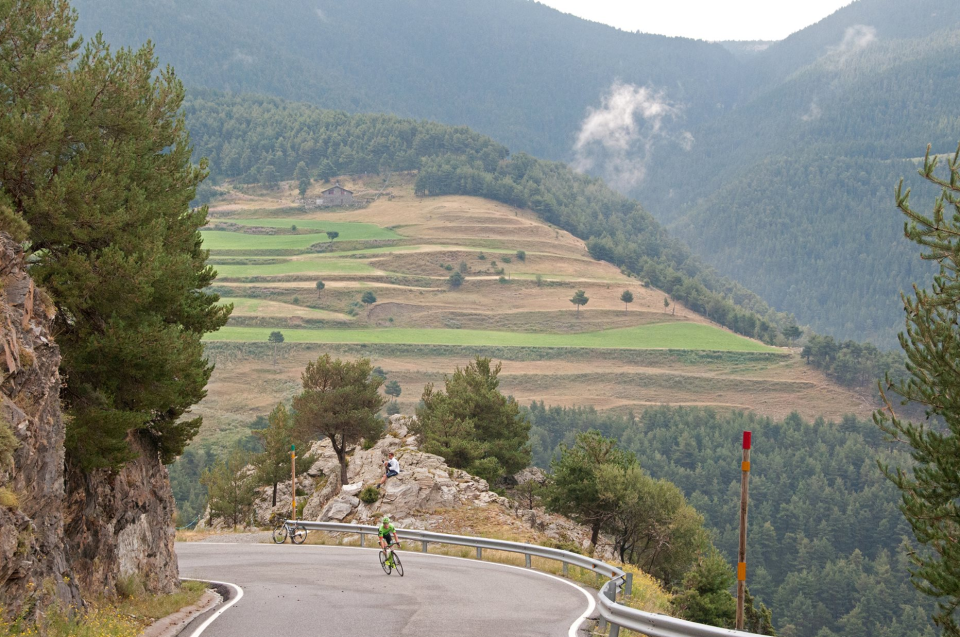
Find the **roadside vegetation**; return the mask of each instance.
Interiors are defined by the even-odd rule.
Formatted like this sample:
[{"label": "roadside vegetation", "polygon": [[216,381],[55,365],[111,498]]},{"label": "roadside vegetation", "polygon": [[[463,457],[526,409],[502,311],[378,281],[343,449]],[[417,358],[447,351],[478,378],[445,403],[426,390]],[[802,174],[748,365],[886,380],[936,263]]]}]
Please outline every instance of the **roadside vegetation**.
[{"label": "roadside vegetation", "polygon": [[179,591],[169,595],[151,595],[145,592],[143,586],[134,577],[124,580],[116,598],[89,601],[87,608],[82,610],[49,609],[36,624],[15,619],[5,621],[0,611],[0,637],[137,637],[150,624],[179,610],[197,603],[207,588],[203,582],[184,581]]}]

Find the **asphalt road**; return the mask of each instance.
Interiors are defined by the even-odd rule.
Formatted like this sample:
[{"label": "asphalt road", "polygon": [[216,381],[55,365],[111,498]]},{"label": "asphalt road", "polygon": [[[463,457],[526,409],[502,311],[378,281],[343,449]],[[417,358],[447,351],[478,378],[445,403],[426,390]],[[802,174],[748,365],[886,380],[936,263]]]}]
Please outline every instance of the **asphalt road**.
[{"label": "asphalt road", "polygon": [[561,636],[571,634],[571,626],[592,607],[590,594],[566,581],[534,571],[485,562],[403,551],[404,578],[382,572],[375,549],[331,546],[199,543],[177,543],[181,577],[230,582],[242,588],[244,596],[203,631],[203,637],[277,637],[281,635],[327,637],[382,635],[386,637],[417,636],[444,637],[539,636]]}]

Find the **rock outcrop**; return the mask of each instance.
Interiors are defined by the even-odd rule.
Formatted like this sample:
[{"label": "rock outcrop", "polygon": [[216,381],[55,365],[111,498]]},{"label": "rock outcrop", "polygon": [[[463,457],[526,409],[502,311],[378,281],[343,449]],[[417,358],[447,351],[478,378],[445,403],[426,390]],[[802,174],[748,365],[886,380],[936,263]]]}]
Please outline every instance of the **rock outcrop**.
[{"label": "rock outcrop", "polygon": [[146,434],[133,433],[128,440],[137,458],[125,464],[119,472],[101,470],[85,473],[72,469],[67,473],[66,534],[73,568],[82,590],[100,594],[113,592],[119,580],[136,575],[150,593],[172,593],[179,584],[177,562],[174,550],[175,529],[173,525],[174,502],[166,467],[161,464],[158,449]]},{"label": "rock outcrop", "polygon": [[50,336],[49,328],[53,315],[53,305],[40,290],[36,289],[26,270],[20,246],[4,234],[0,234],[0,381],[0,426],[13,434],[15,440],[11,463],[0,460],[0,607],[10,615],[33,614],[54,601],[66,606],[79,603],[79,595],[63,540],[64,468],[64,447],[65,427],[60,408],[60,352]]},{"label": "rock outcrop", "polygon": [[[451,532],[460,531],[449,526],[449,512],[468,507],[482,507],[489,518],[501,527],[514,526],[530,530],[560,546],[587,552],[589,548],[590,530],[564,517],[547,513],[541,507],[526,508],[518,502],[492,492],[486,482],[461,470],[449,467],[442,457],[420,451],[417,437],[409,433],[410,417],[392,416],[385,436],[369,449],[354,448],[349,456],[348,483],[341,486],[339,482],[339,464],[328,440],[315,442],[310,452],[318,458],[302,482],[298,478],[298,491],[302,488],[309,498],[303,509],[303,519],[373,524],[384,515],[388,515],[401,527]],[[290,506],[290,481],[279,486],[277,507],[271,507],[272,488],[262,488],[255,507],[258,524],[268,524],[272,516],[286,516]],[[362,502],[359,496],[364,487],[376,485],[383,474],[383,465],[390,451],[394,452],[401,468],[400,475],[387,480],[378,500],[369,504]],[[517,482],[535,479],[543,481],[543,474],[538,470],[526,470],[515,477]],[[601,545],[598,556],[612,557],[607,546]]]}]

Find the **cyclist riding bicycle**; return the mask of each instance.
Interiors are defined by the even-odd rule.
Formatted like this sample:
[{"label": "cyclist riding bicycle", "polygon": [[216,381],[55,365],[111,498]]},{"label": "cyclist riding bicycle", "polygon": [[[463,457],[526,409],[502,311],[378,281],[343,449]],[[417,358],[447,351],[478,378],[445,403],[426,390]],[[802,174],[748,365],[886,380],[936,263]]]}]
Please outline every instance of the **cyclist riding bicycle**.
[{"label": "cyclist riding bicycle", "polygon": [[395,543],[399,545],[399,539],[396,532],[396,528],[392,525],[388,516],[384,516],[378,529],[378,536],[380,545],[382,550],[386,551],[389,546]]}]

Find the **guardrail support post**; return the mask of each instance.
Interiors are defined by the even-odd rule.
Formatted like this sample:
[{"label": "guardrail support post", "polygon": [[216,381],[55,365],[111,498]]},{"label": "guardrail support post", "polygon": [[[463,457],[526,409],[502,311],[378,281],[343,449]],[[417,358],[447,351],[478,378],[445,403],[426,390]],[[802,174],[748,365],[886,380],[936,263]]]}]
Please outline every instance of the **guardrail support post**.
[{"label": "guardrail support post", "polygon": [[365,546],[365,535],[364,533],[360,533],[360,546],[363,547]]},{"label": "guardrail support post", "polygon": [[422,541],[422,551],[423,553],[427,553],[428,551],[428,542],[426,541]]},{"label": "guardrail support post", "polygon": [[525,554],[525,564],[526,568],[531,568],[531,555],[529,554]]},{"label": "guardrail support post", "polygon": [[626,575],[624,587],[624,595],[628,596],[632,596],[633,576],[632,572],[627,572]]},{"label": "guardrail support post", "polygon": [[476,546],[476,557],[478,560],[482,560],[482,548],[478,546],[477,548]]},{"label": "guardrail support post", "polygon": [[609,637],[619,637],[619,629],[620,627],[616,624],[611,623],[610,626],[610,630]]},{"label": "guardrail support post", "polygon": [[564,577],[568,577],[568,565],[565,561],[562,565],[562,573]]}]

